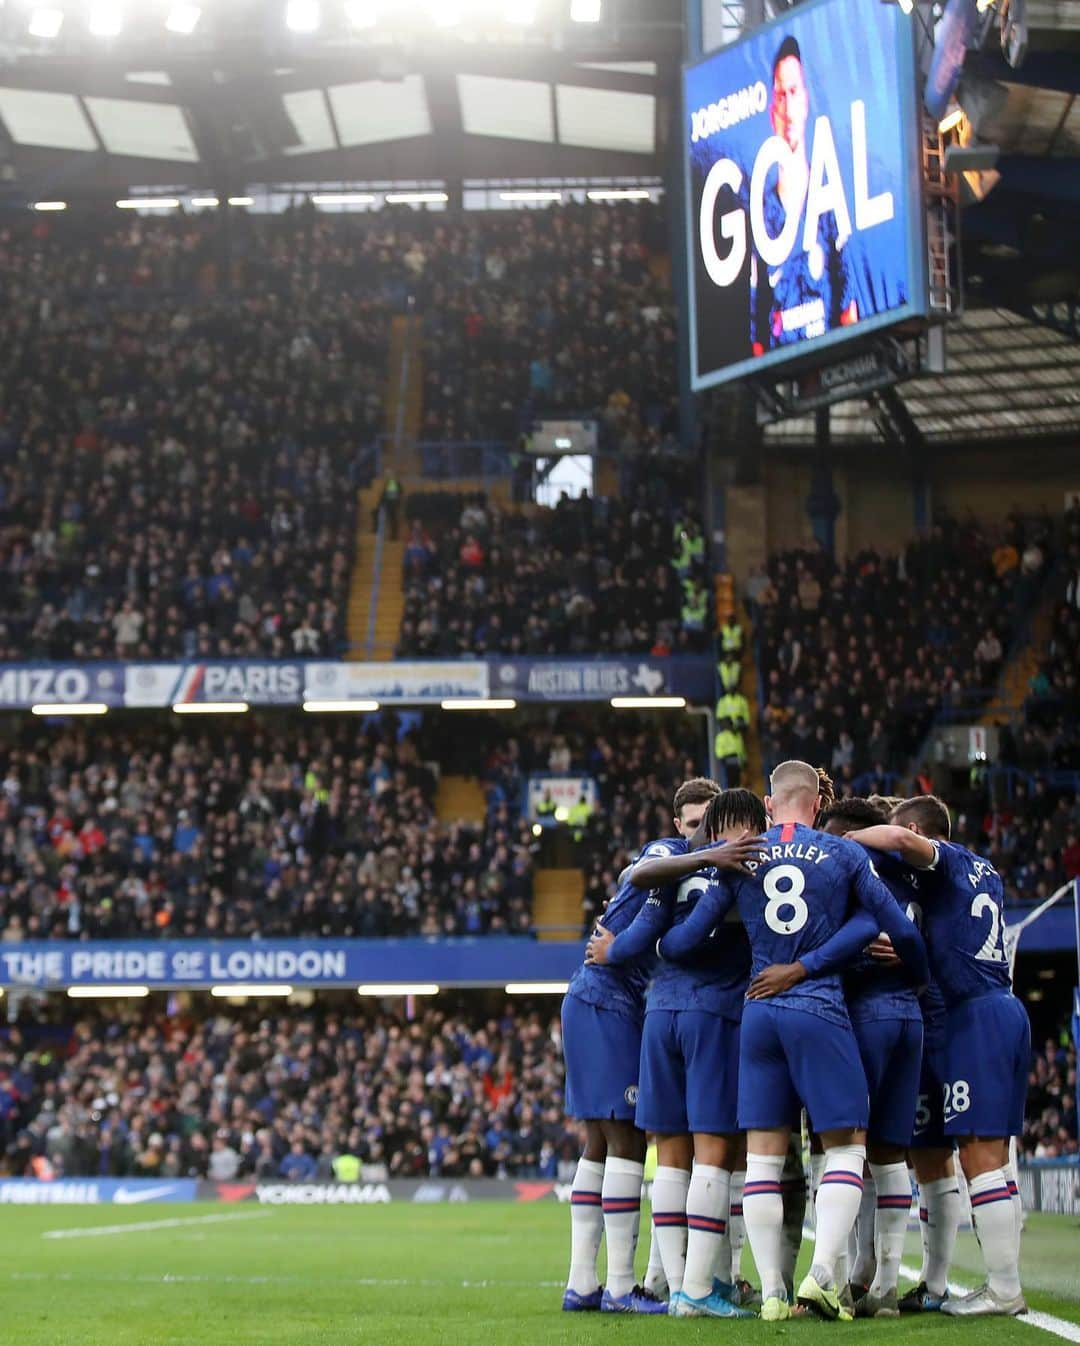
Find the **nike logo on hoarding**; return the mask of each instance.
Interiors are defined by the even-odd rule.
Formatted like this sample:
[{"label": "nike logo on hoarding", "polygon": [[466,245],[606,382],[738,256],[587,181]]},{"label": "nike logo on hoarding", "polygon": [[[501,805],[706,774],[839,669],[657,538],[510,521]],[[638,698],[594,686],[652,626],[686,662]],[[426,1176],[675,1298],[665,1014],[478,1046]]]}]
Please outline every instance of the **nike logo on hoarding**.
[{"label": "nike logo on hoarding", "polygon": [[175,1190],[175,1184],[169,1183],[142,1189],[128,1189],[121,1186],[116,1189],[113,1196],[113,1204],[137,1204],[155,1200],[168,1195]]}]

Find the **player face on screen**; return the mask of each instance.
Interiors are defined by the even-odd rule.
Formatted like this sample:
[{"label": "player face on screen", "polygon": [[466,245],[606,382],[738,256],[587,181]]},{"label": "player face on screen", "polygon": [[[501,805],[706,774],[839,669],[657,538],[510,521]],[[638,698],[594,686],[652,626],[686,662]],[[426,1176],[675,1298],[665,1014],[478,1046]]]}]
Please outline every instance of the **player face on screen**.
[{"label": "player face on screen", "polygon": [[774,132],[795,152],[803,151],[809,114],[809,99],[801,57],[794,53],[780,57],[774,70],[770,118]]}]

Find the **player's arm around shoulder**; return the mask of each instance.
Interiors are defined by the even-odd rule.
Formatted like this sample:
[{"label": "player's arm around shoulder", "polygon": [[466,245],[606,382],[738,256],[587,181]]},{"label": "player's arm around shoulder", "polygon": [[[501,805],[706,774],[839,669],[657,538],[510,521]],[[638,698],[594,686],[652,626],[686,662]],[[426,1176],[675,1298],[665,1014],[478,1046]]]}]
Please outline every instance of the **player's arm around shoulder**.
[{"label": "player's arm around shoulder", "polygon": [[660,937],[670,924],[675,898],[674,890],[669,887],[651,891],[644,899],[629,926],[617,935],[598,922],[586,948],[585,964],[617,966],[632,962],[652,950]]},{"label": "player's arm around shoulder", "polygon": [[933,842],[908,828],[893,824],[881,824],[849,833],[846,839],[873,851],[882,851],[897,854],[907,863],[916,869],[934,869],[938,860],[938,846]]},{"label": "player's arm around shoulder", "polygon": [[924,985],[929,979],[929,965],[925,943],[917,927],[901,907],[878,874],[867,851],[846,838],[852,865],[852,895],[859,904],[873,915],[882,931],[889,936],[896,953],[904,963],[917,984]]},{"label": "player's arm around shoulder", "polygon": [[688,958],[708,939],[717,925],[721,922],[736,900],[738,879],[733,876],[729,878],[721,877],[706,881],[706,886],[689,917],[679,925],[673,926],[657,943],[657,952],[666,960],[678,962]]}]

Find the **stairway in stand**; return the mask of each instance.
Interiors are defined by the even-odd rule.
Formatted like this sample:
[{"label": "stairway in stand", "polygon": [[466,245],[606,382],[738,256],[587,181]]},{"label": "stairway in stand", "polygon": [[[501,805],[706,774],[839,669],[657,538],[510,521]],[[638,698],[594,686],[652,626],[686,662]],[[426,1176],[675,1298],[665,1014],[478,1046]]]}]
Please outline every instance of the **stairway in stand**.
[{"label": "stairway in stand", "polygon": [[463,776],[445,775],[439,779],[435,801],[436,815],[442,823],[465,822],[475,824],[482,824],[486,815],[486,797],[482,785],[476,778]]},{"label": "stairway in stand", "polygon": [[358,493],[356,561],[351,580],[347,619],[350,660],[388,660],[394,657],[404,606],[403,574],[407,505],[399,520],[399,538],[393,539],[387,530],[379,545],[376,512],[387,479],[392,473],[400,483],[416,477],[421,467],[416,445],[423,413],[422,323],[418,317],[397,317],[393,321],[388,363],[384,443],[379,477]]},{"label": "stairway in stand", "polygon": [[540,932],[538,938],[542,941],[563,941],[580,936],[583,920],[582,903],[585,889],[584,872],[579,868],[560,868],[556,869],[540,869],[535,872],[533,886],[533,926]]},{"label": "stairway in stand", "polygon": [[1055,599],[1052,593],[1041,600],[1032,622],[1031,638],[1007,662],[1003,668],[993,697],[983,710],[979,723],[987,726],[1004,721],[1013,722],[1021,717],[1031,681],[1045,655],[1052,635]]}]

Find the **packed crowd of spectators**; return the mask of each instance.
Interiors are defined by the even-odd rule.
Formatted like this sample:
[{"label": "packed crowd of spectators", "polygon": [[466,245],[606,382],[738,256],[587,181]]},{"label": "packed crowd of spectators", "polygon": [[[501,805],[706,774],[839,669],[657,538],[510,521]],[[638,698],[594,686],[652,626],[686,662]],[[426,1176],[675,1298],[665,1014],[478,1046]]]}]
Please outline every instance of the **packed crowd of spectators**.
[{"label": "packed crowd of spectators", "polygon": [[[570,206],[549,212],[322,216],[309,207],[254,219],[233,212],[227,237],[214,217],[38,217],[0,230],[0,294],[7,314],[0,355],[0,659],[335,655],[340,650],[355,535],[355,493],[347,485],[381,429],[390,320],[411,298],[424,318],[427,341],[424,436],[515,441],[534,415],[580,411],[597,416],[633,476],[664,462],[674,439],[674,320],[660,206]],[[642,565],[669,558],[647,539]]]},{"label": "packed crowd of spectators", "polygon": [[676,424],[677,321],[667,259],[669,244],[663,207],[644,201],[613,206],[568,204],[551,210],[464,214],[450,227],[433,216],[406,256],[415,271],[416,304],[424,319],[425,412],[422,437],[431,440],[505,440],[513,438],[529,416],[583,415],[599,418],[612,445],[631,455],[650,452]]},{"label": "packed crowd of spectators", "polygon": [[8,1026],[0,1041],[0,1132],[5,1172],[18,1176],[103,1176],[314,1181],[352,1176],[342,1157],[358,1161],[365,1182],[400,1177],[550,1177],[571,1175],[580,1151],[580,1136],[562,1114],[563,1073],[559,1017],[516,1006],[425,1007],[414,1020],[383,1009],[335,1008],[331,1001],[312,1009],[209,1011],[155,998],[150,1008],[112,1009],[52,1027],[32,1020]]},{"label": "packed crowd of spectators", "polygon": [[753,576],[746,590],[754,621],[764,699],[761,720],[763,755],[767,766],[787,757],[802,757],[830,768],[841,789],[869,774],[877,785],[887,785],[892,773],[903,771],[937,715],[944,711],[975,718],[993,689],[1012,640],[1033,607],[1045,577],[1051,544],[1049,523],[1026,526],[1017,518],[995,546],[974,522],[962,523],[944,515],[900,557],[885,557],[867,549],[840,567],[818,547],[775,555],[766,573]]},{"label": "packed crowd of spectators", "polygon": [[1035,1049],[1030,1077],[1024,1131],[1021,1143],[1022,1152],[1029,1158],[1040,1159],[1074,1158],[1079,1154],[1077,1120],[1077,1055],[1067,1027],[1054,1037],[1047,1038],[1041,1049]]},{"label": "packed crowd of spectators", "polygon": [[1026,724],[1017,736],[1015,765],[1027,770],[1080,770],[1080,599],[1080,504],[1066,514],[1063,559],[1056,578],[1056,604],[1047,653],[1031,681],[1026,709]]},{"label": "packed crowd of spectators", "polygon": [[483,654],[699,653],[712,647],[710,610],[701,524],[689,507],[661,508],[646,496],[628,501],[563,496],[556,508],[524,512],[504,510],[485,497],[432,493],[406,498],[405,511],[410,522],[404,555],[406,600],[397,652],[399,657]]},{"label": "packed crowd of spectators", "polygon": [[[558,1015],[512,1004],[486,1005],[477,994],[450,1004],[424,1001],[415,1018],[374,1005],[368,1011],[326,996],[314,1007],[210,1009],[193,999],[156,997],[135,1007],[113,1006],[73,1019],[63,1008],[41,1018],[24,1009],[0,1036],[0,1169],[7,1175],[53,1179],[98,1176],[274,1182],[367,1181],[414,1177],[569,1180],[580,1152],[580,1129],[564,1118],[561,1031]],[[1076,1053],[1065,1030],[1034,1051],[1022,1148],[1026,1158],[1050,1159],[1077,1155]]]},{"label": "packed crowd of spectators", "polygon": [[229,265],[218,257],[211,224],[202,219],[38,220],[0,230],[0,290],[7,319],[0,337],[0,659],[336,655],[345,637],[344,616],[355,533],[354,491],[342,488],[357,453],[379,430],[392,295],[344,279],[377,273],[376,258],[359,268],[340,230],[303,212],[259,222],[238,221]]},{"label": "packed crowd of spectators", "polygon": [[433,808],[435,782],[420,735],[391,716],[368,718],[365,726],[284,712],[235,720],[227,730],[178,728],[175,717],[144,714],[50,730],[36,722],[0,745],[0,928],[2,939],[436,935],[529,932],[534,838],[505,804],[491,809],[485,824],[438,823]]}]

